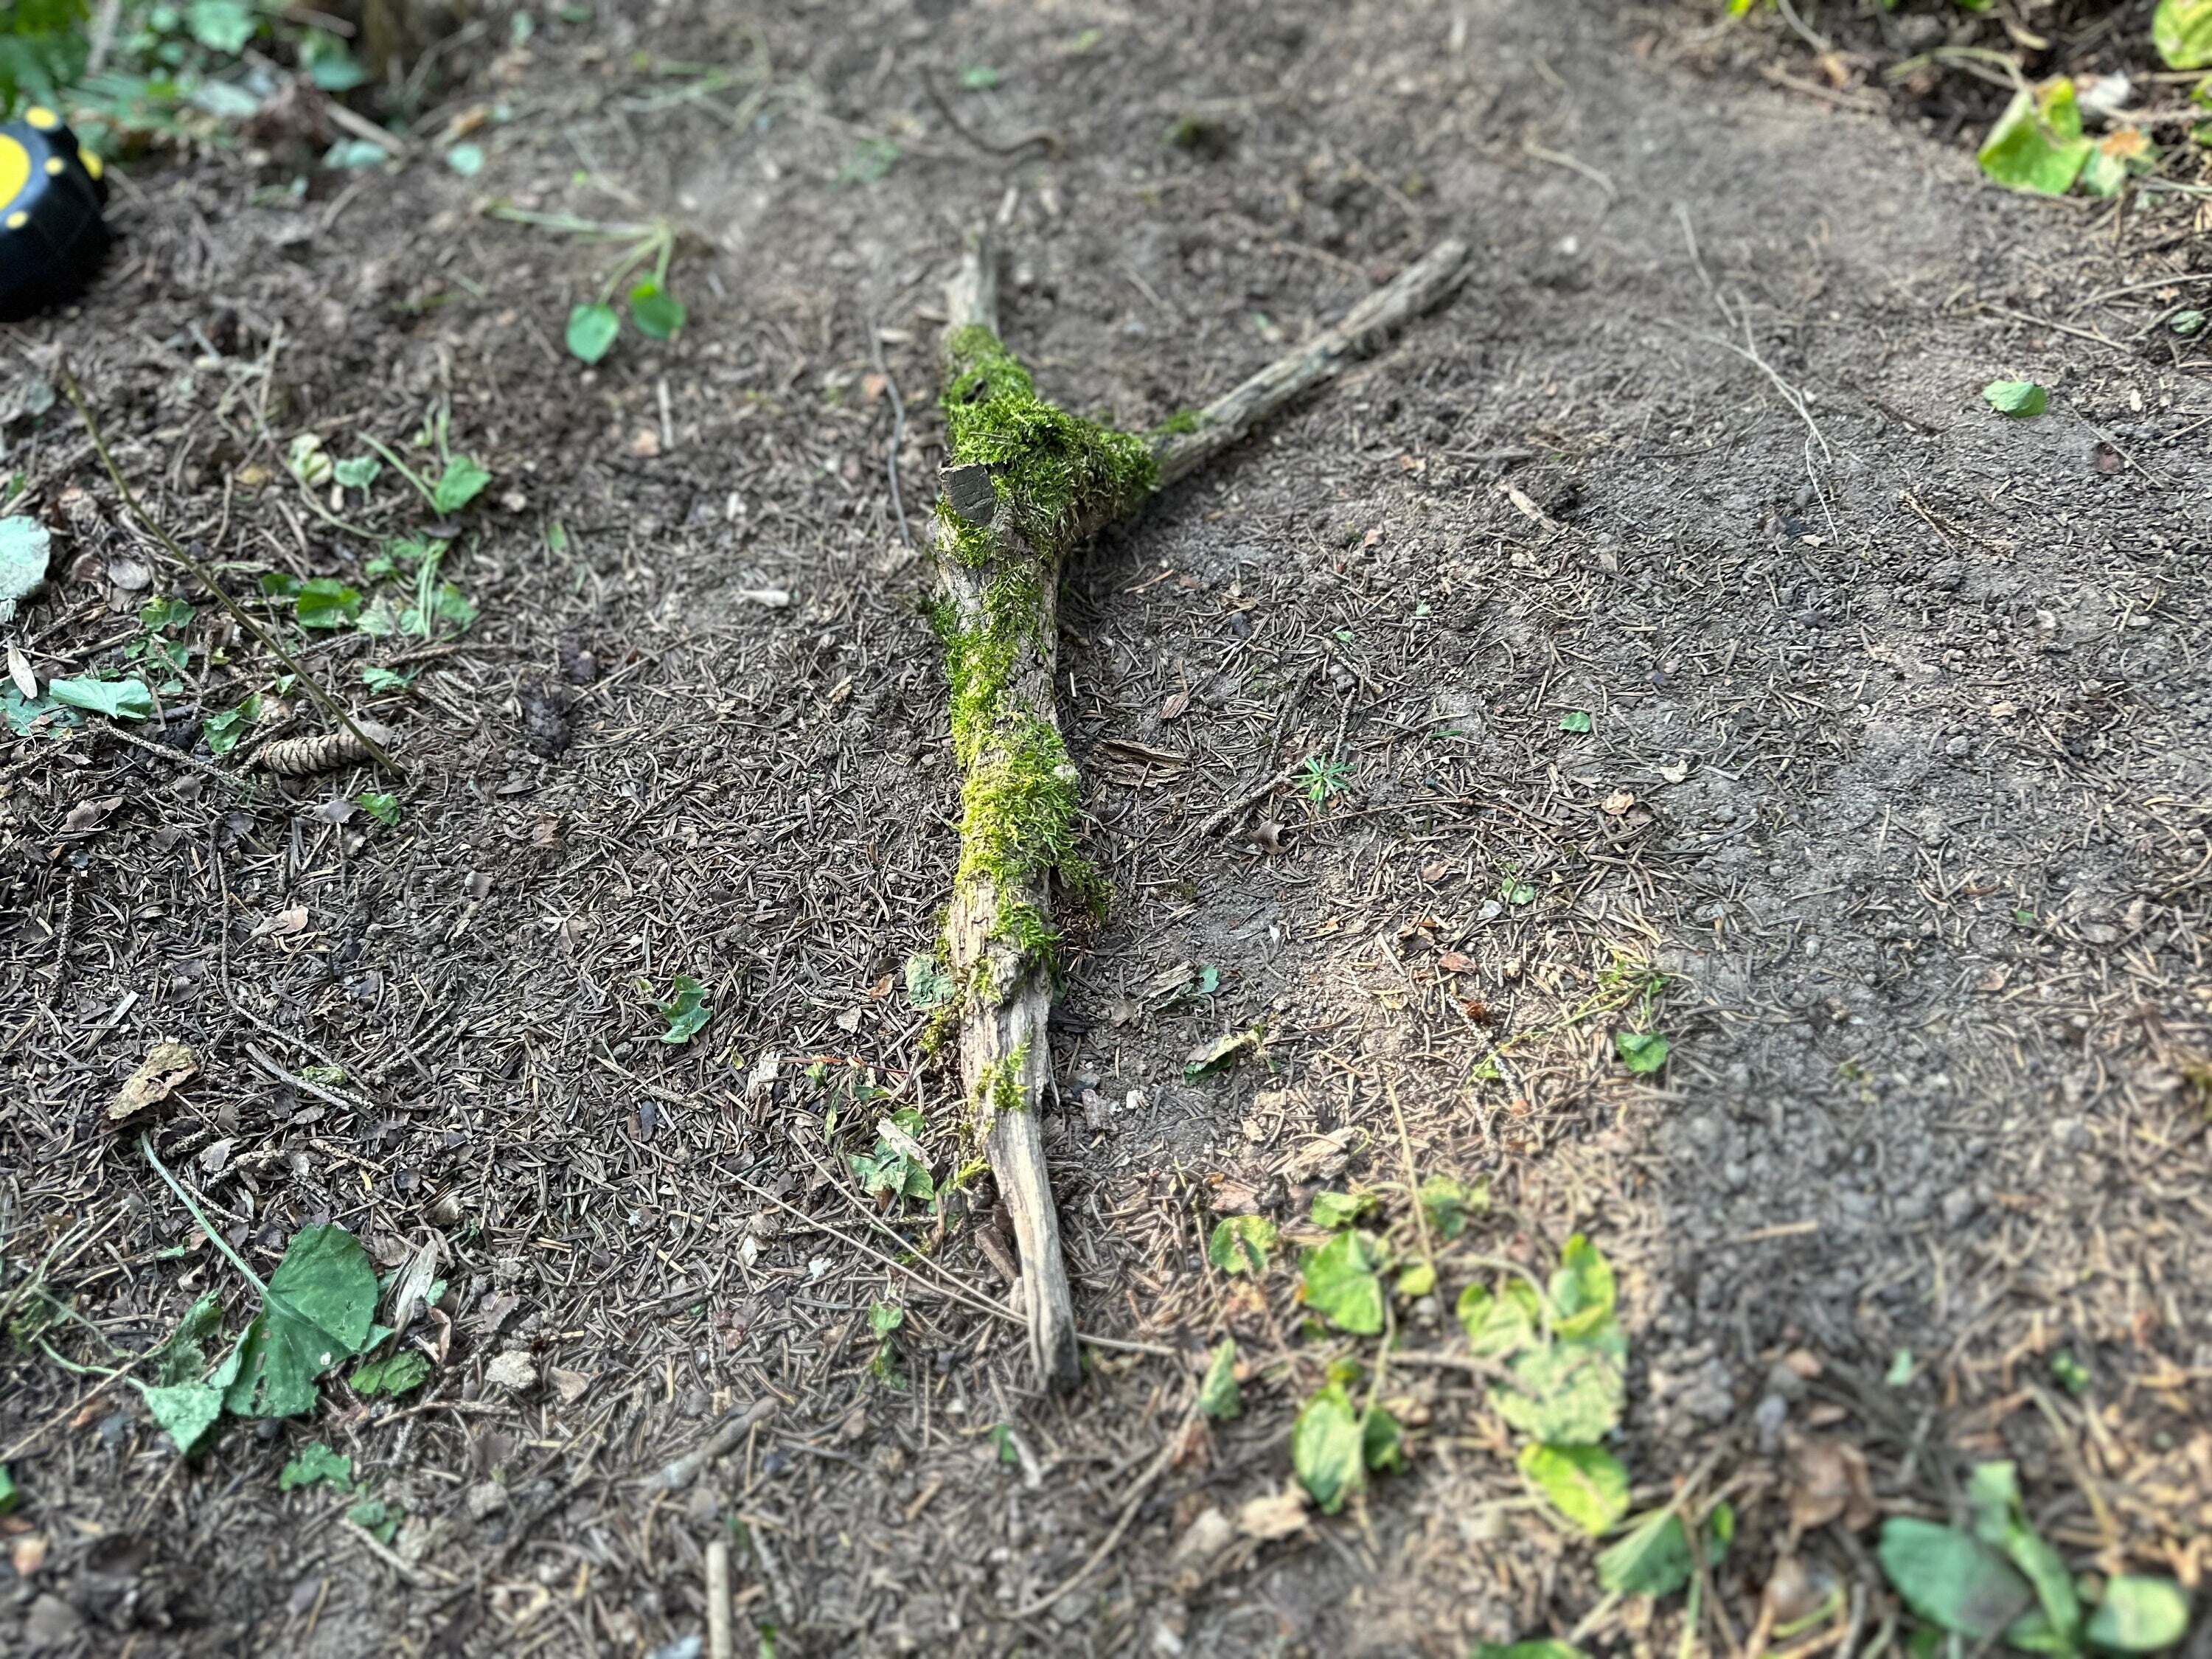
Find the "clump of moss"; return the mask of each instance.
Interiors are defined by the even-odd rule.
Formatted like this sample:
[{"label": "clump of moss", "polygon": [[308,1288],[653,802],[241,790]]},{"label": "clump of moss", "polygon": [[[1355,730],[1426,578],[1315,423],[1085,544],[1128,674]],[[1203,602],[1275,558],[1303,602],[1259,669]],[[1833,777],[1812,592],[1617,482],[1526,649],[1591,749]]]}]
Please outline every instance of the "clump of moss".
[{"label": "clump of moss", "polygon": [[[1158,485],[1158,465],[1143,440],[1085,419],[1038,398],[1028,371],[991,330],[975,325],[955,332],[947,349],[952,368],[940,399],[947,424],[948,459],[953,465],[985,465],[994,468],[994,489],[1002,507],[1012,507],[1014,530],[1040,553],[1054,559],[1097,526],[1132,508]],[[963,552],[978,533],[947,513],[968,535],[958,538]]]},{"label": "clump of moss", "polygon": [[1079,417],[1037,398],[1030,374],[988,328],[960,330],[950,343],[952,371],[943,394],[951,463],[991,466],[999,526],[976,526],[940,501],[940,525],[956,558],[969,569],[988,570],[981,620],[969,626],[944,603],[930,612],[946,653],[954,748],[965,772],[958,887],[989,884],[1000,904],[993,934],[1029,961],[1049,962],[1057,939],[1034,905],[1007,900],[1012,890],[1053,878],[1096,903],[1104,884],[1074,847],[1078,775],[1055,727],[1024,709],[1008,707],[1008,688],[1026,654],[1046,653],[1051,642],[1036,638],[1047,580],[1056,580],[1060,556],[1103,522],[1130,509],[1157,485],[1158,466],[1145,441]]},{"label": "clump of moss", "polygon": [[988,1068],[977,1083],[975,1104],[979,1121],[993,1116],[1025,1110],[1027,1104],[1019,1080],[1029,1052],[1026,1040]]},{"label": "clump of moss", "polygon": [[1194,434],[1199,430],[1202,423],[1199,411],[1184,407],[1174,411],[1155,428],[1156,434],[1161,435],[1184,435]]}]

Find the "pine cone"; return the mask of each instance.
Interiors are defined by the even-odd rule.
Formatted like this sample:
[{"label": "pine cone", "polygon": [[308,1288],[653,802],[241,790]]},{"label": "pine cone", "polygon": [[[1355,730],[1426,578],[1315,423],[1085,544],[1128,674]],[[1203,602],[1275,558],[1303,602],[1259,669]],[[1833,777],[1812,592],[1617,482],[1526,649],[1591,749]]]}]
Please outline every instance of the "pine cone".
[{"label": "pine cone", "polygon": [[[324,734],[286,739],[265,745],[254,757],[253,763],[258,769],[283,776],[303,776],[334,769],[370,759],[369,752],[351,729],[344,728]],[[356,719],[354,724],[364,736],[389,751],[397,735],[390,728],[374,721]]]}]

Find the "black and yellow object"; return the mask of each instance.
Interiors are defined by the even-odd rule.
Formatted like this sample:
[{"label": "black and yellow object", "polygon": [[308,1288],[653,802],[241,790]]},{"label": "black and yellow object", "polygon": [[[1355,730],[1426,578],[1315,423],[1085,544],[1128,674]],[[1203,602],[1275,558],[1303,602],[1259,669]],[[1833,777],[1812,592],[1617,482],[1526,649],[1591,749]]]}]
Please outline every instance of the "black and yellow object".
[{"label": "black and yellow object", "polygon": [[17,320],[82,289],[106,250],[107,236],[101,213],[106,193],[101,161],[95,154],[81,149],[73,133],[52,109],[33,105],[18,120],[0,124],[0,320]]}]

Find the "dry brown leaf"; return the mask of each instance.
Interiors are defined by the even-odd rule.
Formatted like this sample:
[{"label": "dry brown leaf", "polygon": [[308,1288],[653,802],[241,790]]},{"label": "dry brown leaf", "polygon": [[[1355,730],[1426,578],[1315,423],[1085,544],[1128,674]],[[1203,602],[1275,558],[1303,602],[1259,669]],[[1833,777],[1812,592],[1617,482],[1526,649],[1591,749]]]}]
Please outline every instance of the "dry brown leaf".
[{"label": "dry brown leaf", "polygon": [[119,1088],[103,1114],[103,1126],[114,1132],[135,1126],[167,1103],[198,1073],[197,1058],[191,1046],[181,1042],[166,1042],[153,1044],[142,1065]]},{"label": "dry brown leaf", "polygon": [[1186,690],[1173,693],[1164,700],[1159,710],[1159,717],[1163,721],[1176,720],[1187,711],[1190,702],[1190,694]]},{"label": "dry brown leaf", "polygon": [[1840,1440],[1794,1439],[1790,1447],[1789,1507],[1792,1524],[1802,1532],[1841,1518],[1848,1529],[1856,1532],[1871,1524],[1876,1514],[1864,1456],[1856,1447]]},{"label": "dry brown leaf", "polygon": [[1626,813],[1636,803],[1636,798],[1631,791],[1619,790],[1607,796],[1601,803],[1601,811],[1608,816],[1618,816]]},{"label": "dry brown leaf", "polygon": [[35,700],[39,695],[39,682],[27,658],[18,646],[10,643],[6,649],[9,678],[26,700]]},{"label": "dry brown leaf", "polygon": [[1458,973],[1473,971],[1477,966],[1475,960],[1455,950],[1440,952],[1437,959],[1437,967],[1446,971]]},{"label": "dry brown leaf", "polygon": [[1239,1507],[1235,1516],[1236,1529],[1241,1535],[1265,1541],[1289,1537],[1305,1528],[1307,1522],[1305,1500],[1303,1493],[1293,1486],[1277,1494],[1250,1500]]},{"label": "dry brown leaf", "polygon": [[82,834],[95,829],[124,802],[124,796],[115,795],[82,801],[72,808],[64,819],[62,830],[65,834]]}]

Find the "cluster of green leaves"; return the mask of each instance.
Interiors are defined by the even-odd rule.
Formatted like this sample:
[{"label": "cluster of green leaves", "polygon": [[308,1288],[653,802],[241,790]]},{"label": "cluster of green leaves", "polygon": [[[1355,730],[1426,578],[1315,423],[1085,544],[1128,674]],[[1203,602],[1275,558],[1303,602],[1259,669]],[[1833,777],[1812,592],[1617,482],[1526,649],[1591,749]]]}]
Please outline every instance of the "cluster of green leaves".
[{"label": "cluster of green leaves", "polygon": [[346,1518],[382,1543],[389,1543],[396,1533],[404,1510],[396,1499],[376,1498],[357,1486],[351,1460],[319,1440],[303,1446],[281,1469],[278,1480],[280,1492],[324,1487],[343,1497],[356,1497],[356,1501],[346,1510]]},{"label": "cluster of green leaves", "polygon": [[903,1307],[894,1302],[872,1299],[869,1310],[869,1325],[877,1344],[869,1363],[870,1375],[893,1389],[904,1388],[904,1378],[898,1373],[894,1334],[903,1323]]},{"label": "cluster of green leaves", "polygon": [[2057,1551],[2036,1532],[2025,1514],[2014,1463],[1991,1461],[1974,1468],[1968,1484],[1969,1525],[1955,1528],[1911,1516],[1892,1516],[1884,1523],[1877,1554],[1884,1571],[1913,1613],[1939,1629],[1986,1644],[2001,1640],[2015,1650],[2068,1659],[2086,1653],[2138,1654],[2155,1652],[2178,1642],[2188,1629],[2189,1598],[2179,1584],[2166,1577],[2118,1576],[2104,1580],[2100,1599],[2087,1607],[2081,1588]]},{"label": "cluster of green leaves", "polygon": [[21,105],[32,101],[58,102],[59,89],[71,83],[82,70],[88,48],[84,30],[88,12],[86,0],[14,0],[0,15],[0,118],[12,117]]},{"label": "cluster of green leaves", "polygon": [[927,1131],[927,1124],[920,1110],[910,1106],[897,1108],[878,1123],[878,1140],[870,1152],[849,1154],[847,1162],[866,1194],[887,1204],[906,1200],[927,1202],[935,1198],[937,1190],[920,1137]]},{"label": "cluster of green leaves", "polygon": [[2075,86],[2070,77],[2060,76],[2034,86],[2022,86],[1988,135],[1977,156],[1984,173],[2013,188],[2048,195],[2065,195],[2078,184],[2087,194],[2107,197],[2118,194],[2130,178],[2151,172],[2158,161],[2157,149],[2140,129],[2121,125],[2099,141],[2085,135]]}]

